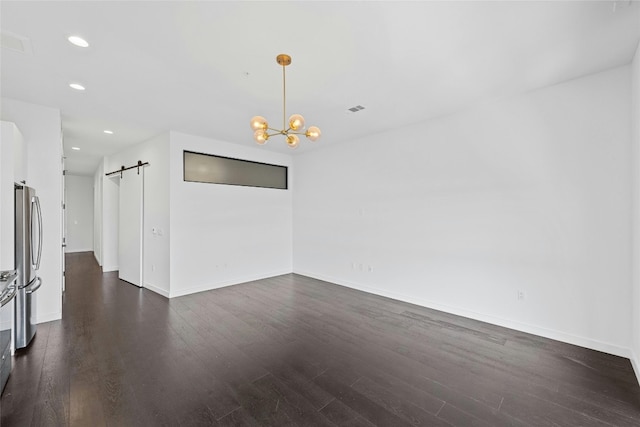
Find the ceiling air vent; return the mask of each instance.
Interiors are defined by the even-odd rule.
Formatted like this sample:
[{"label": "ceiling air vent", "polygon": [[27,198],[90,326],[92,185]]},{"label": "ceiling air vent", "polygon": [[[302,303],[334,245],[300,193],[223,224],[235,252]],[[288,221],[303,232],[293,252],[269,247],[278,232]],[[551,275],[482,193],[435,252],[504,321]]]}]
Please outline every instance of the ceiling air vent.
[{"label": "ceiling air vent", "polygon": [[16,52],[30,54],[32,53],[30,40],[26,37],[20,36],[19,35],[4,31],[3,30],[0,34],[2,48],[5,48]]},{"label": "ceiling air vent", "polygon": [[365,109],[366,108],[360,105],[355,106],[347,109],[349,110],[349,111],[354,113]]}]

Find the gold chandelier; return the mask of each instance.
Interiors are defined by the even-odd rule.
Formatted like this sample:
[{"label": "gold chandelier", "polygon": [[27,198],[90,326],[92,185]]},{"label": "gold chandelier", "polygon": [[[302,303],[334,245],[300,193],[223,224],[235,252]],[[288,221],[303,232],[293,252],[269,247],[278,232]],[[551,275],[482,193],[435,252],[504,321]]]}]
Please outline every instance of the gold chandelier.
[{"label": "gold chandelier", "polygon": [[[261,116],[254,116],[251,120],[251,127],[254,131],[254,138],[257,143],[261,145],[265,144],[270,137],[276,135],[282,135],[286,137],[286,142],[290,148],[295,149],[298,145],[300,140],[298,135],[305,135],[310,141],[315,141],[320,137],[321,133],[320,129],[315,126],[311,126],[304,132],[305,120],[303,116],[299,114],[293,114],[289,119],[287,128],[286,113],[286,90],[285,67],[291,64],[291,57],[285,54],[281,54],[276,57],[277,63],[281,65],[283,70],[283,125],[282,129],[270,128],[265,118]],[[267,132],[272,130],[272,133]]]}]

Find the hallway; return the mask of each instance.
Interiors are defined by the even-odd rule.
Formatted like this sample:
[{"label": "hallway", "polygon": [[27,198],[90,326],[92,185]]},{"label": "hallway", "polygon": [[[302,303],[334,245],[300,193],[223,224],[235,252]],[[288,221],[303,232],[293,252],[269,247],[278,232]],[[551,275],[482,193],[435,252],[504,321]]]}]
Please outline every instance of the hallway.
[{"label": "hallway", "polygon": [[62,321],[40,324],[35,339],[27,351],[19,354],[1,402],[1,426],[71,426],[320,425],[360,426],[447,425],[600,425],[631,426],[640,424],[640,390],[628,360],[388,299],[292,274],[168,300],[154,293],[119,281],[116,273],[102,274],[91,252],[67,254],[67,284]]}]

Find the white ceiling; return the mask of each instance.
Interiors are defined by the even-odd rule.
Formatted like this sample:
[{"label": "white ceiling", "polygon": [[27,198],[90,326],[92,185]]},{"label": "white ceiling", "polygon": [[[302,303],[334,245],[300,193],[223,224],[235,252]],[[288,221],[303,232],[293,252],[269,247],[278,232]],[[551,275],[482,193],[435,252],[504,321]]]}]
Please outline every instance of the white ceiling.
[{"label": "white ceiling", "polygon": [[[287,70],[287,114],[302,113],[309,124],[321,127],[323,134],[319,142],[302,141],[296,152],[339,143],[457,111],[487,98],[509,96],[630,63],[640,38],[640,5],[637,1],[509,2],[270,2],[150,1],[126,2],[0,2],[1,30],[30,39],[31,54],[1,49],[1,96],[61,109],[68,171],[78,174],[93,174],[100,157],[170,129],[246,145],[254,145],[248,119],[259,113],[279,127],[282,119],[282,72],[274,57],[280,53],[289,53],[294,60]],[[280,137],[274,137],[261,149],[291,152]],[[67,43],[68,35],[81,35],[92,45],[86,50]],[[86,92],[73,91],[67,84],[76,81],[86,86]],[[346,109],[360,104],[367,109],[354,114]],[[104,135],[103,129],[112,129],[115,135]]]}]

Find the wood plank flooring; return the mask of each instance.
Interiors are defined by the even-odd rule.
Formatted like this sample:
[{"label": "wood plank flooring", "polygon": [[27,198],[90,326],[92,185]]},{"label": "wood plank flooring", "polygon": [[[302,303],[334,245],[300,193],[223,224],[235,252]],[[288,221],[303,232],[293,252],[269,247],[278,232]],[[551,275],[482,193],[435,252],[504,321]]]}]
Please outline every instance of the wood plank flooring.
[{"label": "wood plank flooring", "polygon": [[114,273],[102,274],[91,253],[67,254],[67,288],[63,306],[63,320],[39,325],[37,335],[28,349],[15,355],[14,367],[0,404],[1,426],[405,426],[640,426],[640,391],[629,360],[345,288],[306,277],[291,274],[169,300],[154,293],[119,281]]}]

